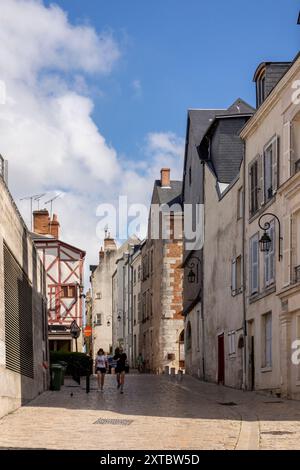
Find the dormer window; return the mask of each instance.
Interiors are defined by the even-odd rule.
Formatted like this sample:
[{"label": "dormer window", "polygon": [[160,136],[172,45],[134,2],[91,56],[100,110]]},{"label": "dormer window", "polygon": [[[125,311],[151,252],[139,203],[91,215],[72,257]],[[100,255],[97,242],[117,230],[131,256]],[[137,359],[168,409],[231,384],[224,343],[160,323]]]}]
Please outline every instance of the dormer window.
[{"label": "dormer window", "polygon": [[263,71],[261,75],[259,77],[256,82],[256,91],[257,103],[257,107],[261,106],[265,99],[265,71]]}]

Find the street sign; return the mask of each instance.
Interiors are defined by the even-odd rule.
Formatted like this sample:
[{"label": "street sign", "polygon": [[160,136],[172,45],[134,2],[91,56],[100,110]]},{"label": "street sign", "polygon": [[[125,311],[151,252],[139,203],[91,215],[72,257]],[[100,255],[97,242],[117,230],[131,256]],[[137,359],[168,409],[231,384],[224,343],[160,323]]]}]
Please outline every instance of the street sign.
[{"label": "street sign", "polygon": [[88,337],[92,335],[92,327],[90,326],[86,326],[84,330],[84,333],[85,337]]},{"label": "street sign", "polygon": [[77,324],[75,320],[71,323],[70,330],[71,336],[75,339],[77,339],[80,335],[80,328]]}]

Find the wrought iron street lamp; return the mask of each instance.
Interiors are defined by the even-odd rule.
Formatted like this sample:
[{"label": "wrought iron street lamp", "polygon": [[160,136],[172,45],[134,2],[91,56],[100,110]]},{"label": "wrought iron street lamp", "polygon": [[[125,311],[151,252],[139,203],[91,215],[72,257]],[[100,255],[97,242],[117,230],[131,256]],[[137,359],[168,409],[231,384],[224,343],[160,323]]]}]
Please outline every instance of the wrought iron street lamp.
[{"label": "wrought iron street lamp", "polygon": [[280,262],[282,258],[281,249],[281,242],[283,238],[282,239],[281,232],[281,224],[279,219],[275,214],[271,213],[265,213],[263,214],[262,214],[258,221],[259,226],[264,232],[262,236],[259,241],[260,247],[261,252],[269,252],[271,248],[273,242],[268,232],[271,226],[271,222],[266,222],[262,226],[261,219],[267,216],[273,217],[273,218],[277,220],[279,228],[278,247],[278,257]]},{"label": "wrought iron street lamp", "polygon": [[[198,283],[198,268],[200,261],[199,257],[195,256],[191,256],[189,259],[189,261],[186,266],[190,269],[189,273],[187,277],[189,283]],[[196,269],[196,274],[195,271],[195,267]],[[192,261],[195,260],[197,261]]]}]

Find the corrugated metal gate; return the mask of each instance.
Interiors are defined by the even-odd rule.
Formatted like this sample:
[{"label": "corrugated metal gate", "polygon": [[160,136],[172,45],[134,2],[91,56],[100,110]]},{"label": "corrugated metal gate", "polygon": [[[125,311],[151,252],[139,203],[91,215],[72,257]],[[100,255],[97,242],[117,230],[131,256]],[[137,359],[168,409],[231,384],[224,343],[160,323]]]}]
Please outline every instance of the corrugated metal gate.
[{"label": "corrugated metal gate", "polygon": [[6,368],[23,375],[32,378],[34,377],[33,354],[33,334],[32,311],[32,288],[26,275],[8,248],[4,243],[3,247],[4,253],[4,290],[5,312],[5,342]]}]

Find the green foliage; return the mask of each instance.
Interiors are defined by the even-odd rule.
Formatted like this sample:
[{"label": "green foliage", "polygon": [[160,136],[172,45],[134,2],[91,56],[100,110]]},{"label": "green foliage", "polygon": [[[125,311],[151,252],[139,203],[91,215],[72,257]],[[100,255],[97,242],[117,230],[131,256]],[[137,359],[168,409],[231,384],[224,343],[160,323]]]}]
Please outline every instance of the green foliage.
[{"label": "green foliage", "polygon": [[53,364],[59,363],[62,361],[67,363],[67,369],[66,374],[69,375],[79,374],[80,375],[86,375],[86,371],[89,370],[91,371],[91,360],[90,356],[89,356],[84,353],[74,352],[54,351],[50,351],[50,363]]}]

